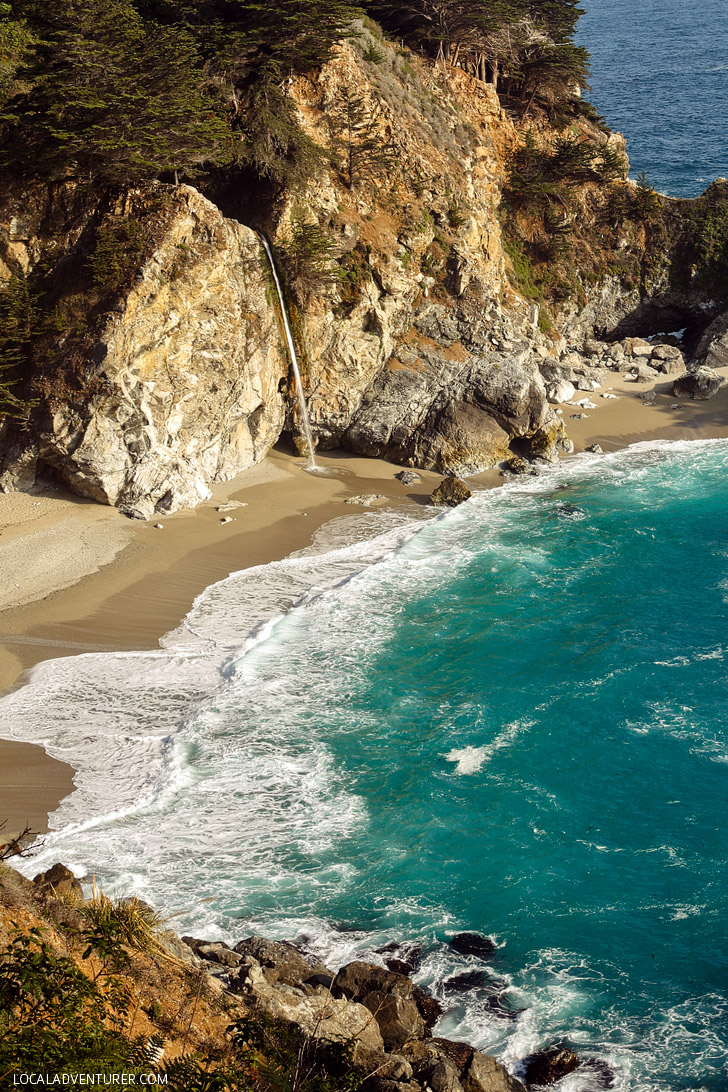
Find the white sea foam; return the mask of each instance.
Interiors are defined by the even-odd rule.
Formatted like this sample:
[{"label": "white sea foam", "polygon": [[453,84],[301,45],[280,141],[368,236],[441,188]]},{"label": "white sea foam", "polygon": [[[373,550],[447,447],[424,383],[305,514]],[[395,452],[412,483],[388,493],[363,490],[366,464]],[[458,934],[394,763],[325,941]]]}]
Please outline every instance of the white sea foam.
[{"label": "white sea foam", "polygon": [[445,757],[450,762],[456,763],[456,772],[460,775],[466,775],[478,772],[487,760],[489,756],[489,750],[486,746],[476,747],[468,746],[462,749],[455,749],[449,752]]},{"label": "white sea foam", "polygon": [[[293,605],[303,607],[372,564],[390,557],[394,564],[381,566],[383,594],[392,593],[393,606],[403,581],[433,588],[484,547],[480,532],[469,542],[460,532],[473,520],[467,505],[438,520],[438,535],[411,540],[422,524],[398,512],[387,511],[339,520],[319,534],[313,548],[281,562],[236,573],[207,589],[198,599],[182,625],[163,640],[161,649],[153,652],[81,655],[40,664],[32,673],[28,684],[0,701],[4,735],[44,744],[51,754],[76,766],[76,790],[50,819],[53,831],[66,831],[65,847],[74,833],[142,810],[161,810],[182,788],[201,781],[201,764],[194,759],[199,738],[209,731],[209,709],[232,688],[237,696],[251,673],[241,666],[262,645],[267,643]],[[497,528],[510,518],[509,509],[541,503],[542,497],[563,483],[641,476],[659,459],[714,447],[722,441],[658,442],[635,445],[629,452],[571,459],[538,479],[509,483],[501,490],[477,494],[473,503],[494,528],[492,554],[495,567],[508,566],[512,578],[545,565],[545,553],[535,544],[498,542]],[[460,773],[480,770],[499,748],[510,745],[524,726],[507,726],[491,743],[474,742],[449,752]],[[397,562],[397,551],[409,540],[407,558]],[[336,596],[330,597],[332,609],[337,610]]]},{"label": "white sea foam", "polygon": [[[226,686],[232,661],[268,637],[288,609],[350,579],[353,574],[397,551],[423,524],[396,513],[382,513],[369,522],[345,520],[347,531],[332,527],[333,549],[327,549],[321,535],[312,548],[284,561],[235,573],[201,593],[180,628],[163,638],[161,650],[136,653],[94,653],[46,661],[33,669],[25,686],[1,699],[2,733],[8,738],[41,743],[51,755],[76,767],[75,790],[51,817],[51,828],[71,834],[101,820],[108,820],[159,804],[195,774],[182,757],[187,739],[185,728],[201,716]],[[351,542],[352,529],[360,538]]]},{"label": "white sea foam", "polygon": [[537,722],[527,719],[521,719],[505,726],[490,743],[479,746],[469,745],[463,748],[455,748],[445,755],[446,760],[457,764],[455,772],[459,775],[469,775],[477,772],[492,759],[497,752],[509,748]]}]

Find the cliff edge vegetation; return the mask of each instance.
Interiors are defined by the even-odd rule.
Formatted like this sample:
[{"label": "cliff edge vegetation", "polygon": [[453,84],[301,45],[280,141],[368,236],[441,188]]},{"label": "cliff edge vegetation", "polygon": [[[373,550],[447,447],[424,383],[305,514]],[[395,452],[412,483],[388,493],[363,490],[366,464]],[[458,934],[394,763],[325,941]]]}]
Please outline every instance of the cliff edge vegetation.
[{"label": "cliff edge vegetation", "polygon": [[[466,1045],[431,1034],[442,1007],[429,993],[411,981],[412,967],[400,961],[354,962],[334,972],[296,945],[249,936],[234,946],[175,935],[147,905],[135,898],[113,900],[95,889],[87,900],[73,874],[60,863],[31,882],[0,862],[0,1089],[25,1083],[158,1085],[181,1092],[421,1092],[426,1088],[463,1092],[525,1092],[496,1060]],[[570,1053],[572,1069],[580,1061]]]}]

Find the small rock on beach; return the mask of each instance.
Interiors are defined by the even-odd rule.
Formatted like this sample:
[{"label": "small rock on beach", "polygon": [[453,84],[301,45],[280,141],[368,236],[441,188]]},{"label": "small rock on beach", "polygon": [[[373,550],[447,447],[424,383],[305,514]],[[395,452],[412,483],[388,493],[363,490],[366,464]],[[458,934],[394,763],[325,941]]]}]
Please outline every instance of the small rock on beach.
[{"label": "small rock on beach", "polygon": [[443,479],[430,496],[430,500],[433,505],[455,507],[472,497],[472,491],[461,479],[454,477],[449,477]]},{"label": "small rock on beach", "polygon": [[387,499],[385,495],[381,494],[365,494],[363,495],[358,495],[347,498],[344,503],[351,504],[355,504],[365,506],[371,506]]}]

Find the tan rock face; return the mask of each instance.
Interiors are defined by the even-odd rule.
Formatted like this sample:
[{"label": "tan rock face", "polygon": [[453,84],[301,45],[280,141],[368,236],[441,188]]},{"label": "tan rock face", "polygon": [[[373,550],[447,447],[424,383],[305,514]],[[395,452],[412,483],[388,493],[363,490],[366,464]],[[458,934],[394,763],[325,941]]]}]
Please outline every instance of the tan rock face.
[{"label": "tan rock face", "polygon": [[[209,496],[209,483],[228,479],[260,460],[278,438],[284,421],[284,402],[279,387],[289,371],[278,326],[278,309],[270,286],[266,260],[255,232],[227,218],[213,205],[189,186],[167,191],[167,203],[152,254],[108,317],[100,337],[76,369],[84,377],[79,391],[70,390],[53,399],[54,412],[42,421],[34,451],[77,492],[140,516],[192,506]],[[142,192],[127,197],[132,213],[146,200]],[[12,488],[12,470],[0,484]]]},{"label": "tan rock face", "polygon": [[372,1013],[362,1004],[341,998],[334,998],[327,990],[304,994],[299,989],[281,984],[271,986],[257,967],[250,970],[245,996],[246,1000],[272,1017],[295,1025],[312,1038],[352,1045],[354,1064],[370,1055],[384,1053],[384,1044],[378,1023]]},{"label": "tan rock face", "polygon": [[430,499],[431,504],[437,506],[456,507],[472,497],[472,491],[460,478],[448,477],[443,480],[432,493]]},{"label": "tan rock face", "polygon": [[[323,448],[339,447],[409,465],[468,476],[508,458],[513,440],[549,447],[550,412],[539,363],[555,356],[554,344],[537,327],[538,310],[509,287],[498,210],[508,156],[519,139],[494,90],[460,70],[424,64],[384,40],[366,48],[371,29],[362,26],[362,38],[341,43],[332,60],[318,72],[292,80],[287,90],[310,137],[329,153],[308,185],[286,194],[268,212],[270,233],[298,304],[294,317],[313,438]],[[279,390],[288,373],[275,294],[257,236],[189,187],[153,186],[118,197],[68,190],[5,201],[0,217],[0,274],[33,268],[42,257],[58,270],[61,257],[85,272],[101,227],[130,219],[153,227],[152,245],[117,295],[88,305],[88,332],[57,343],[38,384],[39,404],[27,431],[0,426],[0,490],[32,485],[40,459],[77,492],[141,517],[194,505],[208,496],[210,483],[231,477],[261,459],[285,428],[295,435],[302,428],[295,401]],[[386,169],[363,169],[354,181],[332,134],[332,119],[351,93],[367,114],[388,156]],[[333,246],[330,276],[308,291],[292,257],[298,224],[315,226]]]},{"label": "tan rock face", "polygon": [[[376,41],[377,62],[366,60],[367,28],[363,27],[361,43],[342,42],[333,60],[314,76],[294,81],[291,90],[310,136],[325,147],[330,139],[329,123],[343,94],[353,93],[373,121],[391,157],[387,172],[364,177],[350,189],[344,173],[325,168],[304,194],[291,199],[279,222],[276,241],[284,248],[296,215],[317,223],[338,241],[343,254],[358,254],[356,299],[343,306],[335,287],[306,308],[302,327],[308,358],[304,377],[313,432],[322,447],[347,446],[358,452],[421,466],[470,473],[497,462],[511,437],[539,427],[517,421],[505,429],[484,414],[453,408],[438,427],[445,402],[472,402],[464,373],[477,370],[481,386],[486,372],[499,368],[497,358],[484,362],[484,354],[532,329],[532,310],[513,294],[507,310],[500,305],[508,281],[497,209],[506,158],[517,137],[492,88],[456,69],[421,66],[405,71],[394,46]],[[417,317],[430,306],[440,317],[424,331]],[[468,414],[477,431],[462,442],[460,423]],[[460,343],[463,327],[479,330],[467,349]]]}]

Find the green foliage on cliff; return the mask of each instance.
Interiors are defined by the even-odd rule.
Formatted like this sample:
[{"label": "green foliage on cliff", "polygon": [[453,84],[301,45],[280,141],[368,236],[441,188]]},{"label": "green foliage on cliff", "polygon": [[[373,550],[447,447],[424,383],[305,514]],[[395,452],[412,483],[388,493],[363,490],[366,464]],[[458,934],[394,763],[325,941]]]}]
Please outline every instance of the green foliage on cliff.
[{"label": "green foliage on cliff", "polygon": [[[26,419],[34,407],[62,388],[71,389],[81,373],[88,391],[88,355],[117,304],[119,292],[128,289],[164,229],[165,216],[174,211],[167,188],[156,185],[125,201],[122,210],[112,196],[103,203],[76,244],[56,267],[49,261],[40,261],[30,273],[12,275],[0,289],[0,418]],[[185,254],[180,248],[180,262]]]},{"label": "green foliage on cliff", "polygon": [[0,952],[0,1072],[4,1074],[34,1070],[72,1072],[82,1070],[106,1071],[116,1069],[129,1061],[130,1044],[121,1032],[126,1016],[125,999],[117,981],[105,977],[103,984],[86,976],[71,958],[55,952],[35,927],[28,933],[18,932],[4,951]]},{"label": "green foliage on cliff", "polygon": [[16,72],[19,64],[31,41],[31,36],[24,21],[14,17],[13,10],[9,3],[0,3],[0,107],[12,93]]},{"label": "green foliage on cliff", "polygon": [[460,64],[473,74],[494,84],[499,91],[530,104],[538,95],[547,106],[552,105],[578,88],[587,86],[588,54],[572,40],[582,10],[574,0],[407,0],[397,3],[390,0],[371,0],[367,6],[386,28],[395,32],[415,47],[446,61]]},{"label": "green foliage on cliff", "polygon": [[[157,952],[154,915],[135,899],[114,902],[101,895],[77,907],[74,913],[84,921],[82,927],[69,927],[65,940],[68,954],[61,954],[41,928],[17,929],[0,953],[0,1085],[12,1088],[15,1075],[29,1072],[54,1074],[105,1073],[134,1075],[138,1086],[144,1073],[151,1088],[158,1084],[174,1092],[357,1092],[367,1075],[352,1063],[353,1043],[324,1043],[290,1025],[260,1014],[249,1014],[229,1025],[226,1043],[209,1041],[206,1048],[192,1054],[183,1043],[182,1055],[171,1060],[159,1060],[166,1039],[159,1032],[151,1036],[134,1036],[133,1028],[139,1004],[132,955],[150,945]],[[197,1002],[205,986],[198,972],[189,974],[187,987]],[[185,975],[174,963],[168,965],[179,982]],[[159,1020],[175,1017],[172,1011],[156,1013]]]},{"label": "green foliage on cliff", "polygon": [[32,174],[41,171],[59,177],[69,175],[106,183],[127,183],[177,169],[190,170],[204,162],[224,157],[227,131],[212,95],[201,84],[201,59],[194,39],[185,28],[144,23],[130,0],[60,0],[54,5],[27,3],[27,15],[35,36],[17,76],[28,86],[6,103],[5,164]]},{"label": "green foliage on cliff", "polygon": [[28,370],[32,357],[33,347],[40,316],[39,301],[25,276],[12,276],[0,292],[0,418],[7,417],[21,418],[26,416],[33,404],[22,397],[19,387]]},{"label": "green foliage on cliff", "polygon": [[[690,201],[685,200],[672,202],[667,205],[664,217],[664,234],[671,242],[670,282],[681,291],[692,289],[706,291],[716,299],[728,299],[728,184],[718,179],[702,196]],[[656,235],[650,241],[647,258],[652,266],[659,262],[660,238]]]},{"label": "green foliage on cliff", "polygon": [[511,163],[509,178],[505,193],[506,202],[516,207],[539,208],[551,207],[555,202],[563,203],[568,185],[591,182],[609,182],[625,176],[626,162],[619,152],[605,142],[599,143],[584,136],[576,136],[568,132],[558,136],[548,144],[539,144],[531,130],[526,133],[524,144],[516,152]]},{"label": "green foliage on cliff", "polygon": [[145,227],[135,216],[131,215],[99,225],[96,231],[96,245],[89,259],[93,287],[101,292],[121,286],[138,265],[149,237]]},{"label": "green foliage on cliff", "polygon": [[[280,0],[275,5],[258,0],[55,0],[13,0],[0,4],[0,164],[33,176],[80,179],[108,185],[126,185],[153,177],[193,176],[204,167],[239,163],[290,187],[309,176],[322,154],[304,132],[287,90],[291,76],[312,71],[330,58],[337,40],[354,33],[352,22],[366,10],[413,47],[462,65],[529,107],[535,97],[547,103],[571,94],[586,79],[587,57],[572,41],[580,9],[573,0],[364,0],[358,6],[343,0]],[[347,169],[351,186],[356,172],[352,161]],[[371,150],[359,163],[373,162]],[[348,143],[362,150],[365,140]]]},{"label": "green foliage on cliff", "polygon": [[331,150],[348,187],[353,189],[366,178],[375,178],[385,172],[392,161],[391,151],[380,133],[376,115],[371,104],[363,101],[351,87],[344,86],[341,90],[337,101],[328,116],[331,134]]},{"label": "green foliage on cliff", "polygon": [[330,235],[316,223],[309,220],[303,214],[295,214],[292,220],[292,230],[289,240],[279,247],[288,286],[298,302],[305,305],[315,295],[335,283],[337,278],[333,261],[337,253],[337,247]]},{"label": "green foliage on cliff", "polygon": [[625,267],[613,268],[619,230],[633,231],[640,218],[641,191],[624,183],[628,163],[621,152],[594,125],[584,123],[578,128],[570,128],[547,141],[530,129],[512,158],[500,212],[506,250],[510,258],[512,275],[522,293],[533,300],[558,306],[568,299],[580,301],[584,284],[614,272],[632,282],[636,271]]}]

